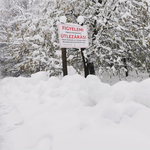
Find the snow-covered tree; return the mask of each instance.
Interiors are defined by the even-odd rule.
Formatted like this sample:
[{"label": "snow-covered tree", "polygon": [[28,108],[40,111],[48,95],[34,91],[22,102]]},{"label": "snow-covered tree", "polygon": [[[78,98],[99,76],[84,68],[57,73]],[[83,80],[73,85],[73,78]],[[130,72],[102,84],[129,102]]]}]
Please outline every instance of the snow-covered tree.
[{"label": "snow-covered tree", "polygon": [[[47,2],[43,3],[39,3],[41,4],[38,6],[36,4],[34,11],[33,10],[31,14],[31,10],[28,11],[26,6],[23,15],[19,15],[15,17],[16,18],[9,22],[10,25],[11,23],[11,32],[10,42],[9,46],[5,47],[5,51],[6,50],[6,48],[10,55],[7,55],[7,59],[4,60],[8,61],[12,60],[11,65],[11,67],[7,66],[5,67],[7,72],[13,74],[15,73],[15,77],[21,74],[29,75],[35,72],[42,70],[50,70],[51,75],[52,74],[59,74],[59,63],[57,60],[57,56],[58,58],[56,51],[58,47],[58,37],[56,38],[57,29],[56,22],[57,18],[56,17],[57,13],[53,5],[57,5],[53,2]],[[12,31],[12,26],[14,26],[13,30]],[[57,39],[57,42],[54,41]]]},{"label": "snow-covered tree", "polygon": [[[101,2],[96,1],[92,1],[80,2],[79,1],[80,5],[76,2],[77,5],[82,7],[76,7],[70,9],[68,14],[74,15],[71,16],[72,20],[76,17],[77,12],[81,12],[78,15],[83,15],[85,18],[85,23],[88,27],[90,43],[90,48],[86,50],[86,55],[90,57],[91,61],[94,61],[97,69],[100,68],[100,71],[106,71],[120,74],[122,70],[126,72],[126,76],[128,75],[128,71],[133,69],[140,70],[144,70],[149,71],[149,8],[147,1],[139,1],[133,0],[135,1],[126,0],[122,1],[114,0],[109,1],[105,0]],[[75,4],[72,6],[76,6]]]},{"label": "snow-covered tree", "polygon": [[[138,70],[143,69],[149,72],[149,49],[150,45],[149,32],[150,31],[149,26],[149,4],[143,0],[108,0],[86,0],[82,1],[78,0],[74,1],[75,0],[39,0],[35,1],[27,0],[7,0],[7,2],[11,1],[13,5],[8,5],[9,3],[5,6],[6,8],[11,7],[8,9],[4,9],[3,13],[7,14],[4,20],[1,24],[5,24],[1,28],[1,37],[4,36],[3,41],[8,45],[3,48],[5,63],[6,72],[12,73],[13,71],[18,72],[18,75],[23,74],[29,75],[40,70],[49,70],[51,75],[57,75],[61,73],[61,57],[58,39],[58,31],[57,26],[60,16],[67,16],[67,22],[77,23],[78,16],[83,16],[85,21],[83,25],[87,25],[90,47],[84,51],[84,56],[93,62],[97,71],[106,71],[120,74],[121,71],[125,71],[127,76],[130,70],[134,69]],[[81,59],[81,52],[77,49],[69,49],[67,54],[68,56],[68,64],[74,66],[78,72],[83,71],[83,65]]]}]

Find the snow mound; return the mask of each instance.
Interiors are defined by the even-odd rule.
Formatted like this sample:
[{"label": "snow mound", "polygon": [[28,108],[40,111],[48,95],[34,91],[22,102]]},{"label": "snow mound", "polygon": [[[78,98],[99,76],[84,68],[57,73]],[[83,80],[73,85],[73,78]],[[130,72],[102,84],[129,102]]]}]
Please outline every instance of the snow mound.
[{"label": "snow mound", "polygon": [[67,16],[61,16],[60,19],[61,24],[62,23],[66,23],[67,18],[65,17]]},{"label": "snow mound", "polygon": [[83,16],[79,16],[77,19],[77,22],[81,25],[83,22],[84,24],[84,17]]},{"label": "snow mound", "polygon": [[40,81],[47,81],[49,77],[48,78],[48,73],[43,71],[36,73],[31,75],[31,82],[34,84],[36,84]]}]

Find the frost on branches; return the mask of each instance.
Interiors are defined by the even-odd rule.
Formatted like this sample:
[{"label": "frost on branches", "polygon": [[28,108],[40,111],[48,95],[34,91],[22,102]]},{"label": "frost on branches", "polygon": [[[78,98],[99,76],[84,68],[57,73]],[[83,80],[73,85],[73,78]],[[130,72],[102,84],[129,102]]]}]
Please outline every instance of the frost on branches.
[{"label": "frost on branches", "polygon": [[[124,71],[128,76],[128,72],[133,69],[137,70],[144,70],[148,72],[150,67],[149,62],[150,53],[149,55],[150,42],[149,31],[150,31],[149,24],[150,19],[149,8],[149,3],[143,0],[139,1],[135,0],[132,1],[128,0],[110,0],[94,1],[87,0],[83,1],[77,0],[60,0],[53,1],[47,0],[21,0],[23,1],[15,0],[16,1],[6,0],[7,1],[2,1],[3,7],[0,7],[1,13],[0,43],[1,51],[0,62],[3,67],[3,74],[17,76],[21,74],[29,77],[31,74],[41,70],[48,70],[52,76],[61,74],[61,62],[60,49],[58,41],[58,33],[57,25],[61,16],[66,16],[68,23],[74,23],[88,26],[88,35],[90,43],[90,47],[84,51],[84,55],[89,61],[94,63],[96,71],[107,71],[108,73],[119,74]],[[67,55],[68,61],[68,65],[72,65],[77,71],[79,73],[83,71],[83,66],[80,51],[77,49],[68,49]],[[83,16],[85,22],[81,23],[83,20],[78,16]]]},{"label": "frost on branches", "polygon": [[[9,21],[9,27],[5,28],[11,30],[10,35],[9,41],[5,41],[10,44],[3,49],[4,53],[6,53],[6,51],[11,54],[8,57],[8,55],[4,58],[5,70],[6,74],[10,74],[16,76],[17,76],[21,74],[28,76],[38,71],[45,70],[49,70],[51,74],[60,74],[59,68],[60,68],[59,56],[56,51],[59,50],[58,45],[58,37],[56,37],[57,32],[56,23],[57,18],[55,12],[55,8],[52,7],[54,3],[46,2],[48,3],[43,3],[41,2],[39,6],[36,5],[32,11],[29,8],[29,11],[24,11],[24,13],[25,14],[16,16],[13,20]],[[12,26],[14,26],[14,29],[12,29]]]}]

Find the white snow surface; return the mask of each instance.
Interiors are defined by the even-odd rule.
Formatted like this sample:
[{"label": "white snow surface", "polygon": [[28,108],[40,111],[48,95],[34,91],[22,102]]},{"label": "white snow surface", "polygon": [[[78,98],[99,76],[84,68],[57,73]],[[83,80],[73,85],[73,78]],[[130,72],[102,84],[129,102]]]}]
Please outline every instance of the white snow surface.
[{"label": "white snow surface", "polygon": [[0,80],[0,150],[150,150],[150,79],[147,79],[139,83],[123,81],[117,83],[112,86],[101,82],[99,78],[95,76],[89,75],[86,79],[78,74],[74,74],[66,76],[61,79],[54,77],[49,78],[47,72],[40,72],[31,76],[31,78],[20,77],[16,78],[5,78]]},{"label": "white snow surface", "polygon": [[80,16],[77,18],[77,22],[80,24],[84,23],[84,17],[83,16]]},{"label": "white snow surface", "polygon": [[62,23],[66,23],[67,18],[65,17],[67,16],[61,16],[60,19],[61,24]]}]

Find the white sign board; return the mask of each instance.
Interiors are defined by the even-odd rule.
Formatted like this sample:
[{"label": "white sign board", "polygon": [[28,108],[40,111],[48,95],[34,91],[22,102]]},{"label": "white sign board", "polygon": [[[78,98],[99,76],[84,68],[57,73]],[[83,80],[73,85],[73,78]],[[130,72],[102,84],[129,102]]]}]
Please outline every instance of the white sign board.
[{"label": "white sign board", "polygon": [[60,24],[58,25],[59,37],[60,47],[63,48],[87,48],[89,47],[88,38],[87,30],[86,26],[81,26],[73,24],[69,24],[70,23],[66,24]]}]

